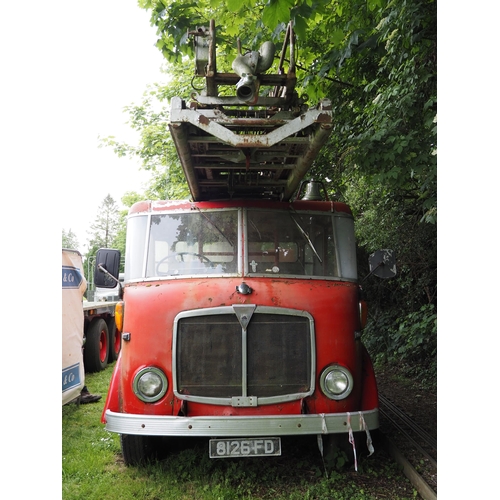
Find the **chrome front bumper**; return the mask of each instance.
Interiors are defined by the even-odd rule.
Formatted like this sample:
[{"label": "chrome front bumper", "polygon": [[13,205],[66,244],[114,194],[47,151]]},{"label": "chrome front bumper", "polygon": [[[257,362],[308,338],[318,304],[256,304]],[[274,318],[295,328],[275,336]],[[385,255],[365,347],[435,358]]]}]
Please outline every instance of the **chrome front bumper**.
[{"label": "chrome front bumper", "polygon": [[379,428],[379,414],[378,409],[368,411],[348,413],[271,416],[236,416],[232,417],[220,416],[183,417],[127,414],[114,412],[107,410],[105,414],[106,424],[106,430],[122,434],[158,436],[229,437],[256,437],[273,436],[348,433],[349,427],[354,431],[371,430]]}]

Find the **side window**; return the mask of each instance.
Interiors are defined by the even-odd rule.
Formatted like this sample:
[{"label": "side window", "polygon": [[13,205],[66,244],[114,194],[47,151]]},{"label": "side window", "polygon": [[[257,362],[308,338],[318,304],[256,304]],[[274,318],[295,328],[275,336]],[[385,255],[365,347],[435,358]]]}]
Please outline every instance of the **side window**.
[{"label": "side window", "polygon": [[140,216],[130,217],[127,222],[126,255],[127,257],[125,261],[125,279],[127,280],[143,278],[145,244],[147,236],[147,226],[148,218],[145,214]]},{"label": "side window", "polygon": [[335,219],[337,243],[338,252],[340,264],[340,272],[342,277],[350,279],[357,279],[356,246],[355,240],[354,223],[353,218],[341,216],[336,216]]}]

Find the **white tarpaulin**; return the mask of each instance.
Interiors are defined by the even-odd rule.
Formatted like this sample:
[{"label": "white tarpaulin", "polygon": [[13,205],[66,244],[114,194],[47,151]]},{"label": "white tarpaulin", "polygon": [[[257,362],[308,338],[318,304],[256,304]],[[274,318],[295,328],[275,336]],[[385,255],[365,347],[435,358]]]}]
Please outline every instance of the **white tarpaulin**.
[{"label": "white tarpaulin", "polygon": [[85,377],[82,348],[84,323],[83,308],[83,295],[87,286],[83,271],[82,256],[78,251],[62,249],[62,401],[63,405],[78,397],[84,385]]}]

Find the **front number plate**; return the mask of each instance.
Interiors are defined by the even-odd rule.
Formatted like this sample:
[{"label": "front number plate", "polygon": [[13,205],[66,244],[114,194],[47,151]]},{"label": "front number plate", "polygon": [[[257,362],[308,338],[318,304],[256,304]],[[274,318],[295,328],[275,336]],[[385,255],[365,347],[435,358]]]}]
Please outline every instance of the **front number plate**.
[{"label": "front number plate", "polygon": [[239,438],[233,439],[211,439],[209,443],[209,450],[210,458],[252,457],[263,456],[281,456],[281,439],[278,437],[267,437],[261,438],[243,439]]}]

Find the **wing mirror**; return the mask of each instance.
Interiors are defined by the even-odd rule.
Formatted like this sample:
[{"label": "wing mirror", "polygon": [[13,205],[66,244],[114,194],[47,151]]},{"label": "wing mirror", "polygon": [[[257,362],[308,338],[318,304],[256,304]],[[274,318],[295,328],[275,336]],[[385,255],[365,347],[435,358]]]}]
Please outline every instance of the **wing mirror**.
[{"label": "wing mirror", "polygon": [[96,255],[96,264],[94,272],[94,283],[96,287],[108,288],[112,288],[116,287],[117,283],[120,284],[118,277],[119,273],[120,261],[121,255],[119,250],[109,249],[99,249]]},{"label": "wing mirror", "polygon": [[365,279],[372,274],[380,278],[385,279],[393,278],[396,274],[396,263],[395,254],[393,250],[389,249],[380,249],[375,252],[369,256],[369,264],[370,272],[365,278]]}]

